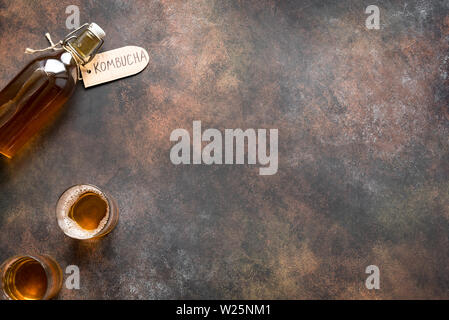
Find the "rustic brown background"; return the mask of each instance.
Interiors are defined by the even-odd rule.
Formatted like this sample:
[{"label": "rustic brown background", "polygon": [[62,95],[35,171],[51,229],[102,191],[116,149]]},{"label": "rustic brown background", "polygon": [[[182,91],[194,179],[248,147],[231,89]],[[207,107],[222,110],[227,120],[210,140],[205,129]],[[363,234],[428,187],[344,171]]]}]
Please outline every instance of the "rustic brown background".
[{"label": "rustic brown background", "polygon": [[[0,260],[21,252],[38,252],[52,254],[63,267],[73,263],[81,268],[81,290],[61,290],[60,299],[285,298],[351,299],[380,298],[449,298],[449,108],[449,5],[448,1],[221,1],[0,1],[0,87],[4,86],[32,57],[22,54],[25,47],[40,48],[48,46],[43,34],[49,30],[56,41],[65,35],[66,5],[77,4],[81,10],[81,21],[96,21],[107,33],[104,51],[131,44],[146,47],[151,58],[148,68],[137,76],[85,90],[81,84],[59,118],[12,160],[0,159]],[[191,130],[192,120],[201,120],[204,128],[279,128],[279,172],[273,176],[258,176],[258,166],[174,166],[169,159],[171,131],[179,127]],[[78,183],[94,183],[115,195],[121,210],[120,222],[114,232],[98,242],[81,242],[67,238],[58,228],[53,211],[58,197],[65,188]],[[381,268],[381,290],[371,292],[364,287],[365,267],[373,263]],[[365,7],[377,3],[381,10],[381,31],[365,29]]]}]

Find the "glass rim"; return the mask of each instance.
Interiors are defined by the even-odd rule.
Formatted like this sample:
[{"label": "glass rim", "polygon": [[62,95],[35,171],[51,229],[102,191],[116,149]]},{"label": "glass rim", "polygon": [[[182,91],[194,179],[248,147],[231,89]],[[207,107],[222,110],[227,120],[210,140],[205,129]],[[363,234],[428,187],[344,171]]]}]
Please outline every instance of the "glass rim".
[{"label": "glass rim", "polygon": [[60,223],[60,218],[58,210],[60,203],[62,197],[73,188],[86,186],[91,187],[99,191],[101,195],[107,203],[109,216],[108,221],[111,217],[112,211],[115,207],[115,202],[111,196],[101,188],[93,184],[85,183],[80,183],[71,186],[66,189],[62,192],[58,198],[55,208],[55,212],[57,221],[59,227],[65,235],[73,239],[82,240],[90,240],[102,237],[102,236],[107,234],[103,234],[105,230],[109,227],[107,222],[100,230],[91,236],[86,238],[80,237],[75,236],[66,232]]},{"label": "glass rim", "polygon": [[24,260],[32,260],[38,263],[44,270],[46,276],[47,284],[46,290],[42,298],[34,300],[45,300],[49,299],[52,291],[51,281],[53,275],[48,264],[44,259],[47,259],[54,263],[57,268],[60,277],[62,280],[62,270],[59,264],[51,256],[43,254],[17,254],[5,260],[0,266],[0,271],[1,279],[0,287],[4,296],[10,300],[19,300],[9,294],[5,289],[5,288],[10,286],[5,283],[5,276],[20,262]]}]

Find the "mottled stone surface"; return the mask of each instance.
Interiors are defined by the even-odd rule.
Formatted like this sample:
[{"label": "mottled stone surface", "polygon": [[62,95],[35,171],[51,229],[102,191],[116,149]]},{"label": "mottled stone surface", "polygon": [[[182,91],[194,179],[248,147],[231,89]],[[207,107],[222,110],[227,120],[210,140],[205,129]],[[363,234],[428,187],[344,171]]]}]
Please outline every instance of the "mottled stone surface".
[{"label": "mottled stone surface", "polygon": [[[60,299],[287,298],[322,299],[449,298],[449,52],[449,1],[381,1],[381,31],[366,30],[364,9],[374,1],[284,1],[264,0],[242,1],[205,0],[197,1],[0,1],[0,87],[4,86],[32,57],[22,54],[25,47],[40,48],[47,46],[44,33],[50,31],[56,41],[67,33],[65,7],[70,4],[80,5],[82,21],[95,21],[107,31],[105,50],[133,44],[147,48],[150,58],[148,69],[136,76],[86,90],[80,85],[60,116],[12,160],[0,159],[0,261],[18,253],[38,252],[52,254],[63,267],[74,263],[81,268],[81,290],[61,290]],[[257,166],[242,165],[228,166],[174,166],[169,159],[171,131],[179,127],[191,130],[192,120],[201,120],[204,128],[279,128],[279,172],[273,176],[259,176]],[[53,210],[58,197],[67,187],[79,183],[92,183],[104,188],[118,200],[121,222],[111,234],[98,242],[81,242],[67,238],[58,228]],[[381,290],[371,292],[364,287],[366,265],[378,265],[381,271]]]}]

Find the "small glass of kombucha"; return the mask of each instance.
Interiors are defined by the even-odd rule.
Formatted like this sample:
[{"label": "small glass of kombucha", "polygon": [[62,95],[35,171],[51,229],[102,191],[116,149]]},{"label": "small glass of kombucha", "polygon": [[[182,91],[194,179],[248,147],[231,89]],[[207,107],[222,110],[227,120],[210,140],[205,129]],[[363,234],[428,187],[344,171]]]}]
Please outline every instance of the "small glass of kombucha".
[{"label": "small glass of kombucha", "polygon": [[86,184],[82,184],[69,187],[60,197],[56,206],[56,215],[58,224],[64,233],[69,237],[82,240],[99,238],[111,232],[118,222],[118,207],[115,200],[109,195],[104,192],[94,185]]},{"label": "small glass of kombucha", "polygon": [[12,257],[5,261],[0,267],[1,282],[0,286],[2,298],[8,300],[48,300],[56,296],[61,289],[63,280],[62,271],[58,263],[53,259],[46,255],[21,255]]}]

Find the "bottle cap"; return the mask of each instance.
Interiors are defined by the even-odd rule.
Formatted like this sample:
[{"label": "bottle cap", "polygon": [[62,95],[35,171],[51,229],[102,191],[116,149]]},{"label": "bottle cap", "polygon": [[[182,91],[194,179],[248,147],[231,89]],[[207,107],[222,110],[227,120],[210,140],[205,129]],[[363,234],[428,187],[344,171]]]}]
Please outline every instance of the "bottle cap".
[{"label": "bottle cap", "polygon": [[104,30],[95,23],[90,23],[88,27],[89,30],[100,39],[104,39],[105,35],[105,34]]},{"label": "bottle cap", "polygon": [[71,52],[79,63],[83,65],[91,61],[102,45],[104,40],[105,34],[104,30],[95,23],[87,24],[86,24],[77,29],[69,34],[64,41],[63,46]]}]

